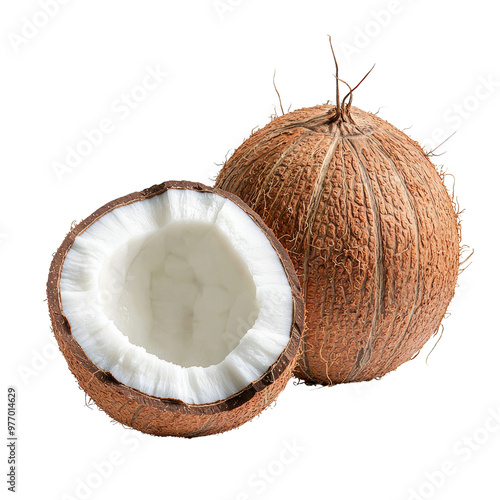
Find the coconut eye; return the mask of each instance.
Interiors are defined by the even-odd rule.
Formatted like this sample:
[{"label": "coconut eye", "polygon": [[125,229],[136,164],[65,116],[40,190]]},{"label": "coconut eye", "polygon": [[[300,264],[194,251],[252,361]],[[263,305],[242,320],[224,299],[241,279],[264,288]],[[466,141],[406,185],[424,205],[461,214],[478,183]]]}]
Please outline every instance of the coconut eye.
[{"label": "coconut eye", "polygon": [[286,252],[258,216],[235,196],[199,184],[171,182],[111,202],[77,226],[66,238],[54,257],[48,283],[49,307],[56,337],[72,371],[81,386],[97,404],[116,420],[145,432],[161,435],[194,436],[221,432],[240,425],[254,416],[273,401],[291,376],[298,350],[303,314],[298,281]]}]

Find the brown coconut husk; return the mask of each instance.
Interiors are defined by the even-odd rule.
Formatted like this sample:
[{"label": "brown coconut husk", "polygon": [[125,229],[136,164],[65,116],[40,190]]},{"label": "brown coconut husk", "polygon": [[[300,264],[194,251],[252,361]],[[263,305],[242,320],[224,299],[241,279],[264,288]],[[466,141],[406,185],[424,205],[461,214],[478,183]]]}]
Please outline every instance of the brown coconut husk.
[{"label": "brown coconut husk", "polygon": [[215,186],[237,195],[262,217],[288,251],[300,280],[306,307],[306,326],[302,342],[302,354],[295,374],[306,382],[328,385],[378,378],[414,357],[432,335],[436,333],[454,294],[460,263],[460,224],[457,212],[442,177],[418,143],[379,117],[352,106],[353,89],[340,101],[337,59],[337,103],[305,108],[277,117],[243,143],[225,163],[216,180]]}]

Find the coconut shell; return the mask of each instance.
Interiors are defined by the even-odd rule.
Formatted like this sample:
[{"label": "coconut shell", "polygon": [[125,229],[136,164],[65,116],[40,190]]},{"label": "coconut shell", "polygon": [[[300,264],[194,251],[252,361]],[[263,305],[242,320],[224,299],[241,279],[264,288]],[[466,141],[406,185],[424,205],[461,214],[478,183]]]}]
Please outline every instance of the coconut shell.
[{"label": "coconut shell", "polygon": [[[140,192],[136,192],[106,204],[71,230],[54,256],[51,266],[47,286],[48,305],[54,333],[60,349],[80,386],[95,403],[116,421],[148,434],[191,437],[220,433],[239,426],[251,419],[272,403],[284,388],[292,375],[298,352],[303,324],[304,309],[298,280],[285,250],[258,215],[234,195],[196,183],[184,181],[174,181],[160,184]],[[289,342],[276,361],[264,375],[233,396],[210,404],[189,404],[175,399],[154,397],[117,381],[111,373],[102,370],[92,362],[72,335],[71,326],[62,309],[60,286],[61,273],[65,258],[76,238],[101,217],[115,208],[159,195],[170,189],[189,189],[217,194],[230,200],[246,212],[263,231],[273,246],[282,263],[290,284],[293,298],[293,317]]]},{"label": "coconut shell", "polygon": [[459,222],[451,199],[440,175],[418,143],[379,117],[354,107],[337,114],[335,105],[324,105],[298,110],[275,119],[244,142],[224,165],[216,181],[216,186],[237,195],[262,217],[288,251],[300,280],[306,307],[306,326],[302,341],[302,354],[296,372],[297,376],[309,383],[331,384],[368,380],[382,376],[412,358],[438,329],[454,293],[459,267]]}]

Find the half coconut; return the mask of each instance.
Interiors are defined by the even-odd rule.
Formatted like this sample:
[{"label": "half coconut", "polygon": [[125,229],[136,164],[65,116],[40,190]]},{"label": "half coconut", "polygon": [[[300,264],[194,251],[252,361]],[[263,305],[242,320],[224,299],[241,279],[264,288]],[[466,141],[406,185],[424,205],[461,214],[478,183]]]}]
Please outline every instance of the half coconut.
[{"label": "half coconut", "polygon": [[234,195],[196,183],[182,181],[164,183],[110,202],[79,224],[67,235],[52,262],[47,287],[49,309],[55,336],[71,370],[86,393],[115,420],[146,433],[191,437],[218,433],[237,427],[257,415],[276,398],[291,377],[298,351],[303,322],[303,305],[298,281],[286,251],[256,213]]}]

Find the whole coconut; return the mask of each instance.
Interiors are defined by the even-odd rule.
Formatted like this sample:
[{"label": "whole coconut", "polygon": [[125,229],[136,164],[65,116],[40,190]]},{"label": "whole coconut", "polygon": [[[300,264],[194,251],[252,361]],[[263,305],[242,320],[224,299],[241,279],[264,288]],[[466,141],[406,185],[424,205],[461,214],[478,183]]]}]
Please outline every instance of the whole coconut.
[{"label": "whole coconut", "polygon": [[459,267],[459,222],[451,199],[440,175],[418,143],[379,117],[351,106],[345,99],[340,105],[337,96],[337,105],[323,105],[298,110],[275,119],[244,142],[224,165],[216,181],[216,187],[236,194],[261,216],[288,251],[300,280],[306,307],[306,328],[302,343],[302,353],[295,375],[309,383],[331,384],[368,380],[382,376],[412,358],[438,329],[454,293]]}]

